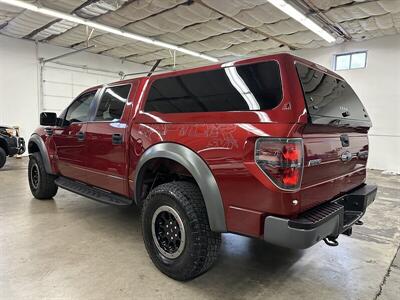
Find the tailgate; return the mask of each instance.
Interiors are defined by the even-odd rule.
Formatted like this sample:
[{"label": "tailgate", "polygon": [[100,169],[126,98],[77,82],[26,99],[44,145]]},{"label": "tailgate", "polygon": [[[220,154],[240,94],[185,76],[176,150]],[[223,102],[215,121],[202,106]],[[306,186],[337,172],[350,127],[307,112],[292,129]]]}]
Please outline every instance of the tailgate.
[{"label": "tailgate", "polygon": [[367,113],[359,98],[347,82],[335,74],[326,72],[315,67],[296,62],[296,67],[303,90],[305,104],[308,115],[308,124],[304,125],[303,136],[305,154],[301,193],[301,207],[302,211],[350,191],[365,182],[368,151],[368,131],[371,126],[371,122]]},{"label": "tailgate", "polygon": [[301,194],[301,210],[304,210],[326,201],[351,190],[362,184],[365,180],[366,174],[366,165],[368,153],[368,138],[367,133],[353,132],[334,132],[331,128],[327,128],[325,133],[321,132],[323,126],[319,126],[307,125],[303,132],[303,139],[305,151],[303,176]]}]

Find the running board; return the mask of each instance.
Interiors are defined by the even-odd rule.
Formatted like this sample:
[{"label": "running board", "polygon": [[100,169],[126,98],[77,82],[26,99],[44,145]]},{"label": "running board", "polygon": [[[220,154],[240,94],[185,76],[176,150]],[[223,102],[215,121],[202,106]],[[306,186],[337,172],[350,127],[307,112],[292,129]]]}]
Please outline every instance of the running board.
[{"label": "running board", "polygon": [[113,205],[120,206],[129,206],[133,203],[130,199],[107,191],[94,187],[85,184],[80,182],[76,181],[63,177],[60,177],[55,180],[56,185],[64,189],[78,194],[94,200],[100,202]]}]

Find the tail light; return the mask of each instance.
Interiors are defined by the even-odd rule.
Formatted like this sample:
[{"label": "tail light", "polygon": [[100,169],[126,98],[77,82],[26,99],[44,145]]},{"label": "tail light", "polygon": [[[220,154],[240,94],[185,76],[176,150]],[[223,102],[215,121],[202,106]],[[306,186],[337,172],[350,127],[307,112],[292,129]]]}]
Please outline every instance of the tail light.
[{"label": "tail light", "polygon": [[260,138],[256,141],[255,154],[255,160],[257,164],[261,169],[272,181],[278,187],[285,190],[295,190],[300,187],[303,168],[303,143],[301,138],[283,138],[279,139],[273,138]]}]

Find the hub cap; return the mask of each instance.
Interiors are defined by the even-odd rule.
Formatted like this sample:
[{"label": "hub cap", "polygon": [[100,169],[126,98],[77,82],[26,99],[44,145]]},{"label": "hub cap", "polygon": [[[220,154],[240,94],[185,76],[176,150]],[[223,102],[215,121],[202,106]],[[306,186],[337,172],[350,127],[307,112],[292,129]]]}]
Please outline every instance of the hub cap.
[{"label": "hub cap", "polygon": [[31,182],[34,189],[37,189],[39,185],[39,169],[37,164],[34,164],[31,169]]},{"label": "hub cap", "polygon": [[181,254],[184,249],[185,245],[185,231],[182,220],[176,211],[172,207],[164,205],[160,207],[154,212],[152,220],[152,234],[154,242],[157,248],[162,255],[168,258],[172,259],[176,258]]}]

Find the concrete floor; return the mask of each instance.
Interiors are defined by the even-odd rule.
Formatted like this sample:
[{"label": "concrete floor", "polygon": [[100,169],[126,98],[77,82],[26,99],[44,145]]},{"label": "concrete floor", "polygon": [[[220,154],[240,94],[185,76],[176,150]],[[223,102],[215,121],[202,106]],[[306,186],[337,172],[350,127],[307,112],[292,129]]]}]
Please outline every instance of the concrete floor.
[{"label": "concrete floor", "polygon": [[124,210],[94,202],[61,189],[53,201],[41,201],[33,199],[30,193],[27,180],[26,159],[20,160],[10,159],[5,168],[0,171],[0,299],[207,299],[322,299],[400,299],[400,254],[395,258],[400,242],[400,176],[381,176],[379,171],[369,171],[368,182],[380,185],[378,197],[364,218],[365,225],[355,227],[353,237],[340,236],[340,247],[328,247],[323,242],[305,251],[290,250],[273,246],[261,241],[229,234],[224,235],[219,261],[211,271],[190,282],[182,283],[169,279],[155,268],[148,257],[141,236],[138,213],[135,209]]}]

